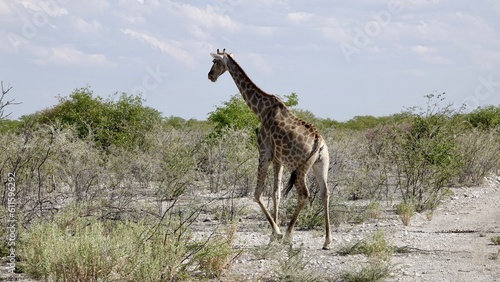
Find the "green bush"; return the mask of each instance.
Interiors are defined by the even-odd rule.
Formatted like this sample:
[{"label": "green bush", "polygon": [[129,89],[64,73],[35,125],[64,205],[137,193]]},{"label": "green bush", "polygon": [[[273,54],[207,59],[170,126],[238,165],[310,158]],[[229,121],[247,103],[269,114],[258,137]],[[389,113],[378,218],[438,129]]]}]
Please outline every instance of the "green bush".
[{"label": "green bush", "polygon": [[74,90],[68,97],[59,97],[59,103],[55,106],[37,113],[34,116],[39,123],[44,124],[52,124],[57,122],[64,126],[74,126],[78,132],[78,136],[83,139],[90,138],[95,141],[97,145],[103,148],[107,148],[112,145],[120,147],[131,148],[139,146],[145,146],[144,138],[144,134],[150,130],[153,126],[162,122],[161,114],[156,110],[142,105],[143,100],[138,96],[128,95],[123,93],[104,101],[100,96],[94,97],[92,92],[88,87]]},{"label": "green bush", "polygon": [[[244,129],[252,132],[260,127],[260,122],[257,117],[247,105],[241,94],[237,94],[232,96],[229,101],[223,102],[223,106],[218,106],[215,111],[209,113],[208,120],[215,124],[215,133],[218,135],[224,128],[239,129]],[[283,102],[289,107],[292,107],[298,105],[298,99],[297,94],[293,93],[289,95],[285,95],[286,101]]]},{"label": "green bush", "polygon": [[459,174],[462,163],[459,152],[459,145],[457,139],[461,128],[457,125],[456,112],[449,106],[441,107],[440,103],[445,99],[440,95],[431,95],[426,96],[428,100],[427,108],[417,113],[418,108],[409,111],[404,122],[375,128],[366,134],[370,155],[378,161],[374,169],[383,177],[382,181],[385,185],[392,186],[400,193],[404,202],[413,202],[418,211],[434,209],[442,198],[448,192],[447,188]]},{"label": "green bush", "polygon": [[473,127],[483,129],[492,129],[500,127],[500,107],[496,107],[491,105],[490,106],[480,107],[468,114],[464,115],[467,122]]}]

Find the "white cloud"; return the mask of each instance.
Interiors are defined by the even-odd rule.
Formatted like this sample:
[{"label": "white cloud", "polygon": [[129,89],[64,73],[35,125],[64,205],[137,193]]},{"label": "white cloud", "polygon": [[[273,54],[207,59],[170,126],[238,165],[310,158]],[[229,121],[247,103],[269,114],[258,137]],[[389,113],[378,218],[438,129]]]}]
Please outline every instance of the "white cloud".
[{"label": "white cloud", "polygon": [[315,14],[304,12],[291,12],[286,15],[286,19],[291,22],[295,24],[304,24],[309,23],[314,20],[317,16],[313,15]]},{"label": "white cloud", "polygon": [[443,1],[441,0],[407,0],[405,4],[405,8],[418,9],[427,8],[435,6],[441,3]]},{"label": "white cloud", "polygon": [[253,53],[248,53],[244,54],[238,55],[244,58],[243,60],[246,60],[251,62],[261,71],[267,74],[272,73],[273,68],[272,67],[265,58],[260,55],[261,54]]},{"label": "white cloud", "polygon": [[129,29],[122,29],[122,33],[131,37],[139,40],[144,42],[148,44],[155,49],[159,50],[163,53],[170,56],[180,62],[184,64],[189,66],[193,66],[195,62],[192,56],[186,51],[182,48],[182,44],[178,41],[166,40],[161,40],[154,36],[144,33],[139,32]]},{"label": "white cloud", "polygon": [[0,15],[12,15],[13,13],[13,12],[10,6],[7,2],[8,1],[0,1]]},{"label": "white cloud", "polygon": [[69,14],[68,13],[68,12],[65,7],[64,7],[56,1],[47,1],[42,0],[38,1],[32,0],[18,0],[18,3],[24,7],[25,9],[33,11],[33,12],[45,14],[52,17],[60,16]]},{"label": "white cloud", "polygon": [[[491,19],[481,14],[458,11],[447,11],[432,10],[422,13],[415,12],[402,15],[397,22],[392,23],[387,27],[387,31],[391,39],[403,43],[409,40],[422,43],[407,47],[412,53],[420,55],[426,61],[433,64],[449,64],[457,62],[472,64],[477,68],[484,69],[493,69],[496,64],[500,63],[500,39],[498,36],[498,29],[492,24]],[[456,56],[456,54],[470,54],[466,56]],[[490,11],[490,17],[494,15],[494,11]],[[450,54],[449,50],[453,50],[454,54]]]},{"label": "white cloud", "polygon": [[302,28],[306,27],[318,31],[323,37],[327,39],[335,42],[348,41],[349,39],[347,35],[349,32],[348,24],[348,20],[341,17],[330,16],[326,16],[305,12],[293,12],[286,14],[285,20],[289,22]]},{"label": "white cloud", "polygon": [[90,5],[93,9],[94,12],[104,12],[110,9],[110,4],[108,0],[88,0],[86,1],[87,3],[85,4],[90,4]]},{"label": "white cloud", "polygon": [[418,46],[414,46],[411,48],[413,52],[414,52],[420,55],[424,55],[428,54],[435,53],[436,50],[433,48],[429,48],[431,47],[420,45],[416,45]]},{"label": "white cloud", "polygon": [[180,3],[171,3],[170,9],[176,14],[180,13],[184,17],[187,24],[191,23],[199,25],[208,29],[223,28],[225,31],[230,30],[237,30],[241,25],[231,19],[231,18],[228,14],[224,14],[224,10],[220,8],[213,6],[208,5],[204,7],[195,6],[190,4]]},{"label": "white cloud", "polygon": [[35,59],[36,64],[47,65],[68,65],[89,67],[94,66],[112,66],[111,62],[108,62],[105,56],[101,54],[86,54],[81,51],[74,48],[70,46],[61,46],[63,47],[40,48],[32,48],[32,53],[39,58]]},{"label": "white cloud", "polygon": [[102,28],[102,27],[101,23],[96,20],[87,21],[79,17],[74,17],[72,21],[72,24],[77,31],[87,33],[95,33],[99,32]]},{"label": "white cloud", "polygon": [[437,48],[421,45],[411,46],[411,51],[417,54],[418,55],[425,61],[432,64],[437,64],[441,65],[452,64],[453,62],[452,60],[446,57],[442,56],[440,56]]},{"label": "white cloud", "polygon": [[[324,93],[308,98],[322,101],[317,108],[325,107],[325,113],[318,112],[319,116],[336,118],[343,114],[325,106],[332,103],[336,93],[368,93],[372,96],[403,90],[409,92],[408,97],[434,89],[443,89],[466,96],[479,74],[500,70],[500,0],[472,1],[409,0],[404,2],[402,12],[392,14],[386,22],[380,23],[380,30],[366,30],[368,26],[374,28],[374,14],[386,9],[391,0],[349,1],[233,0],[184,1],[178,0],[92,0],[81,1],[57,0],[0,0],[0,59],[4,64],[18,66],[0,71],[4,80],[32,88],[25,93],[41,92],[33,78],[37,78],[44,83],[74,89],[77,77],[60,81],[71,73],[78,73],[81,81],[95,85],[104,85],[109,89],[132,88],[125,83],[142,79],[145,65],[153,66],[161,61],[161,69],[179,69],[174,80],[165,87],[182,96],[203,94],[221,92],[220,86],[207,88],[205,84],[192,82],[194,77],[208,83],[206,73],[210,59],[208,53],[218,48],[225,48],[235,53],[236,58],[247,66],[250,73],[272,73],[269,89],[281,89],[283,82],[292,80],[297,70],[306,71],[312,75],[300,75],[301,81],[291,86],[297,93]],[[189,118],[202,113],[180,104],[173,106],[179,112],[172,112],[163,105],[171,105],[157,95],[159,110]],[[358,62],[348,65],[338,47],[341,42],[348,42],[359,49],[352,55]],[[344,101],[340,110],[345,114],[359,113],[348,110],[348,102]],[[64,93],[52,86],[44,86],[50,93]],[[499,97],[491,95],[487,103],[497,102]],[[218,103],[221,97],[212,97],[209,103]],[[98,70],[107,73],[107,77],[95,75]],[[401,108],[380,107],[389,111],[397,111]],[[412,105],[413,101],[405,100],[406,107]],[[360,32],[370,40],[360,39]],[[351,83],[363,78],[364,83]],[[49,3],[60,3],[50,8]],[[388,78],[386,84],[380,77]],[[467,77],[474,82],[467,84]],[[385,89],[374,85],[385,85]],[[149,94],[158,93],[159,88]]]}]

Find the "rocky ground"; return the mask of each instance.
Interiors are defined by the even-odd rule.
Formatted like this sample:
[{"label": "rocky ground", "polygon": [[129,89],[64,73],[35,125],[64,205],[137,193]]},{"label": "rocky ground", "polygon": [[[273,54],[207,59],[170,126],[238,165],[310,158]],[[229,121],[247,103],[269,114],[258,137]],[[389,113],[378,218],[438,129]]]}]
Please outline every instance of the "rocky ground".
[{"label": "rocky ground", "polygon": [[[404,248],[405,252],[393,254],[389,261],[391,268],[390,274],[386,281],[500,281],[500,246],[492,244],[491,237],[500,236],[500,178],[496,177],[487,179],[482,187],[462,188],[454,188],[452,196],[447,197],[432,215],[416,214],[411,220],[410,226],[404,226],[391,209],[383,213],[379,219],[372,219],[360,224],[341,224],[333,229],[332,249],[327,251],[321,249],[324,235],[321,231],[296,231],[293,240],[293,250],[299,250],[300,259],[294,271],[301,270],[300,266],[306,265],[304,272],[312,277],[319,275],[327,280],[338,281],[339,274],[344,271],[351,271],[369,263],[370,259],[363,255],[340,255],[339,251],[342,246],[350,242],[355,242],[382,230],[390,245]],[[234,248],[242,253],[234,261],[232,267],[220,280],[225,281],[272,281],[283,268],[282,262],[291,254],[282,247],[273,247],[268,245],[269,241],[270,228],[261,215],[256,204],[249,199],[240,199],[239,206],[245,206],[250,209],[240,223]],[[0,280],[21,281],[33,281],[21,274],[8,274],[5,262],[0,273]],[[208,225],[214,224],[215,220],[208,215],[199,219]],[[288,266],[294,267],[293,263],[289,261]]]}]

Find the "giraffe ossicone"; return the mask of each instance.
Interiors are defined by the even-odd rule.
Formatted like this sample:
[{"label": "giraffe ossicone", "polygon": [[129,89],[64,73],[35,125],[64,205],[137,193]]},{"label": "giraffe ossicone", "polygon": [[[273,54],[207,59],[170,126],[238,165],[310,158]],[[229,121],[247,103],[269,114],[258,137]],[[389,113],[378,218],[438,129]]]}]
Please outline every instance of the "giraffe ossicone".
[{"label": "giraffe ossicone", "polygon": [[[329,191],[327,185],[327,177],[329,165],[329,155],[326,143],[314,125],[300,119],[289,110],[279,97],[266,93],[253,83],[236,61],[231,54],[226,53],[225,48],[221,53],[218,48],[216,53],[211,53],[213,64],[208,74],[209,81],[216,82],[219,76],[228,71],[248,106],[258,117],[262,125],[258,135],[259,159],[257,182],[254,197],[272,228],[272,239],[281,239],[283,236],[278,225],[278,213],[281,195],[283,166],[292,171],[285,193],[285,196],[295,184],[298,196],[297,206],[288,226],[284,237],[286,241],[291,241],[293,231],[300,212],[309,201],[310,194],[306,181],[308,171],[312,169],[319,187],[324,210],[325,228],[325,241],[322,249],[329,249],[331,238],[329,214]],[[274,208],[272,216],[267,209],[262,198],[268,169],[271,164],[273,165],[274,177],[274,186],[273,200]]]}]

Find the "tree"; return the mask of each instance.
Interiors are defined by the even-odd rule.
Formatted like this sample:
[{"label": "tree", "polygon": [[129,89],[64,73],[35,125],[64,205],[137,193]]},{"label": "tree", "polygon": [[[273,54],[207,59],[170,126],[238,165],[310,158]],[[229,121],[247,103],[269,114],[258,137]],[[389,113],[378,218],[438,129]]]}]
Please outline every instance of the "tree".
[{"label": "tree", "polygon": [[4,111],[5,107],[12,105],[21,104],[17,102],[15,102],[15,99],[9,100],[5,100],[5,97],[12,88],[13,87],[9,86],[5,89],[3,83],[3,81],[1,81],[0,84],[1,90],[2,92],[0,98],[0,121],[2,121],[6,118],[10,116],[10,113],[6,115]]},{"label": "tree", "polygon": [[[237,94],[231,97],[229,101],[223,102],[223,106],[218,106],[215,111],[209,113],[208,120],[215,123],[215,132],[218,133],[225,128],[238,129],[244,129],[252,131],[260,127],[260,123],[257,117],[246,104],[241,95]],[[289,95],[285,95],[286,100],[284,102],[287,107],[293,107],[298,105],[298,97],[296,93],[292,93]]]},{"label": "tree", "polygon": [[128,95],[126,93],[116,94],[113,97],[106,100],[98,96],[94,98],[93,93],[89,87],[76,89],[67,97],[59,97],[59,103],[55,106],[34,114],[37,121],[43,124],[59,123],[63,126],[74,126],[80,138],[92,138],[97,145],[103,148],[107,148],[112,145],[120,147],[132,148],[138,146],[143,146],[145,141],[145,133],[152,129],[157,124],[162,122],[161,114],[156,110],[142,105],[143,100],[140,96]]},{"label": "tree", "polygon": [[491,129],[500,127],[500,107],[496,107],[492,105],[489,106],[479,107],[471,113],[465,115],[466,121],[473,127],[483,129]]}]

